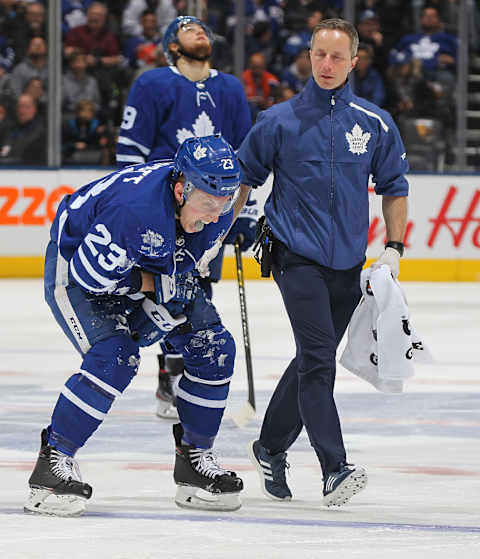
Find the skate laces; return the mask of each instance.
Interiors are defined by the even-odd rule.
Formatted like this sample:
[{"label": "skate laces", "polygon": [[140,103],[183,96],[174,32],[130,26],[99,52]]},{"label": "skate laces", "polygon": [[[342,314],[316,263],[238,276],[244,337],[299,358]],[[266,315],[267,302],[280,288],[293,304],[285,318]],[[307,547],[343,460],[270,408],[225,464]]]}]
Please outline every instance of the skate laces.
[{"label": "skate laces", "polygon": [[77,481],[81,482],[81,476],[79,466],[75,459],[53,448],[50,455],[50,464],[52,473],[64,481]]},{"label": "skate laces", "polygon": [[230,472],[221,467],[218,463],[218,457],[212,450],[194,449],[190,449],[190,455],[191,461],[194,466],[196,471],[202,475],[211,478],[215,478],[222,475],[230,475]]}]

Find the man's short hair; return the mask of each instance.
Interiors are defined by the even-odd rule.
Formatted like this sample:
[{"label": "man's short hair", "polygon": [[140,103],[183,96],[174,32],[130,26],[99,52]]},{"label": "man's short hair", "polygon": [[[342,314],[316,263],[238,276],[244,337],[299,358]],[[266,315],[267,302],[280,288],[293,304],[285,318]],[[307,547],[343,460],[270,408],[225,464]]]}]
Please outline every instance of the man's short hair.
[{"label": "man's short hair", "polygon": [[318,32],[325,29],[342,31],[349,36],[351,45],[350,49],[352,58],[356,56],[358,48],[359,40],[358,34],[353,24],[346,20],[335,18],[324,20],[317,24],[313,30],[310,44],[310,48],[312,47],[315,36]]}]

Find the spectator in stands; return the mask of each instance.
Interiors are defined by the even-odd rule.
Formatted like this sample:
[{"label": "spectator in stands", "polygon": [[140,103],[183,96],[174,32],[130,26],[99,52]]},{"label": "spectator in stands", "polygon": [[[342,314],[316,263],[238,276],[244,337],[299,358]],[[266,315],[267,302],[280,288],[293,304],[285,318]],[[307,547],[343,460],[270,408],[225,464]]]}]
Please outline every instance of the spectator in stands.
[{"label": "spectator in stands", "polygon": [[376,12],[370,9],[360,12],[357,24],[357,28],[360,42],[372,47],[372,64],[379,73],[383,76],[388,63],[388,48],[385,44],[385,37],[380,25],[380,20]]},{"label": "spectator in stands", "polygon": [[294,62],[282,73],[281,78],[282,86],[286,86],[295,93],[299,93],[304,87],[307,82],[310,78],[312,74],[310,58],[308,49],[302,49],[297,55]]},{"label": "spectator in stands", "polygon": [[110,164],[110,152],[111,142],[105,125],[101,125],[99,121],[95,117],[95,108],[93,103],[88,100],[82,100],[77,103],[74,117],[64,121],[62,137],[63,155],[63,163],[97,164],[106,165]]},{"label": "spectator in stands", "polygon": [[[299,30],[305,28],[305,22],[312,12],[312,10],[319,9],[323,15],[322,19],[326,19],[339,16],[340,14],[338,7],[334,5],[336,3],[323,0],[289,0],[283,3],[284,7],[284,25],[290,32]],[[343,4],[343,0],[339,1]]]},{"label": "spectator in stands", "polygon": [[272,32],[273,36],[277,36],[281,30],[283,23],[284,16],[283,5],[286,3],[282,0],[255,0],[255,11],[253,17],[253,22],[254,26],[258,22],[267,22]]},{"label": "spectator in stands", "polygon": [[310,11],[309,15],[306,21],[306,25],[299,31],[288,38],[284,46],[283,51],[285,58],[284,60],[286,64],[290,64],[298,53],[303,49],[310,49],[310,41],[313,30],[317,24],[321,22],[324,17],[323,11],[313,6]]},{"label": "spectator in stands", "polygon": [[140,67],[133,75],[132,82],[136,79],[143,73],[146,71],[156,68],[168,66],[168,62],[167,62],[161,43],[156,48],[154,52],[151,56],[145,59],[145,64]]},{"label": "spectator in stands", "polygon": [[433,7],[426,7],[422,10],[421,23],[423,31],[417,34],[409,34],[403,37],[391,53],[390,64],[398,52],[404,53],[422,61],[425,77],[440,84],[445,88],[454,88],[457,47],[457,38],[451,34],[443,31],[443,25],[437,9]]},{"label": "spectator in stands", "polygon": [[132,69],[136,69],[141,67],[146,64],[151,64],[155,56],[157,46],[161,41],[161,35],[159,32],[155,12],[150,10],[145,10],[141,15],[141,21],[142,31],[140,35],[132,36],[125,41],[123,52],[125,57],[129,62]]},{"label": "spectator in stands", "polygon": [[0,150],[3,145],[8,134],[10,130],[13,125],[12,120],[10,116],[12,112],[12,99],[10,96],[0,95]]},{"label": "spectator in stands", "polygon": [[119,64],[121,60],[118,42],[114,34],[110,32],[107,26],[107,20],[108,12],[105,4],[98,2],[94,2],[87,8],[87,23],[70,30],[66,37],[64,52],[67,57],[76,49],[88,53],[87,60],[87,66],[94,71],[100,65],[107,68]]},{"label": "spectator in stands", "polygon": [[10,72],[14,64],[16,56],[15,52],[11,46],[9,46],[8,42],[6,37],[0,35],[0,69],[3,70],[1,75],[7,72]]},{"label": "spectator in stands", "polygon": [[64,35],[66,35],[70,29],[86,24],[87,19],[86,16],[86,9],[91,2],[91,0],[62,0],[62,30]]},{"label": "spectator in stands", "polygon": [[67,117],[73,117],[77,105],[80,100],[88,100],[93,103],[95,114],[97,114],[100,107],[100,94],[96,78],[94,76],[87,74],[87,55],[80,51],[73,51],[69,59],[69,68],[62,80],[62,108],[64,112],[68,113]]},{"label": "spectator in stands", "polygon": [[67,59],[75,48],[76,49],[87,53],[87,68],[97,80],[101,96],[101,102],[104,107],[109,107],[109,118],[115,118],[115,113],[121,104],[120,95],[121,88],[128,82],[122,64],[123,58],[120,54],[119,44],[115,36],[107,27],[108,10],[104,3],[92,2],[87,10],[87,23],[69,31],[66,37],[64,52]]},{"label": "spectator in stands", "polygon": [[38,114],[42,116],[46,114],[47,99],[47,95],[42,80],[36,77],[32,77],[29,81],[24,88],[22,93],[29,95],[33,98],[37,105]]},{"label": "spectator in stands", "polygon": [[[436,129],[441,129],[445,153],[446,163],[451,163],[454,158],[452,148],[454,140],[454,114],[451,95],[446,93],[443,89],[438,87],[438,83],[426,78],[421,60],[412,57],[411,53],[397,52],[395,59],[392,59],[392,64],[389,69],[389,74],[391,78],[393,101],[392,112],[397,121],[402,132],[404,132],[408,122],[412,119],[432,119],[437,122]],[[405,133],[405,142],[409,143],[409,134]]]},{"label": "spectator in stands", "polygon": [[140,36],[142,33],[142,25],[140,19],[142,13],[148,9],[154,11],[157,23],[162,33],[164,32],[169,23],[177,17],[177,11],[172,0],[130,0],[123,11],[122,26],[122,30],[125,35],[130,36]]},{"label": "spectator in stands", "polygon": [[32,97],[26,94],[21,94],[17,101],[16,108],[16,123],[6,136],[0,152],[0,164],[20,165],[22,164],[31,165],[42,165],[46,164],[46,131],[45,122],[38,114],[36,102]]},{"label": "spectator in stands", "polygon": [[19,96],[23,91],[32,78],[39,78],[45,85],[48,80],[47,57],[47,47],[44,39],[40,37],[33,37],[30,41],[26,56],[23,61],[13,68],[11,78],[12,86],[15,96]]},{"label": "spectator in stands", "polygon": [[15,95],[12,88],[11,81],[11,75],[7,73],[4,67],[0,66],[0,96],[4,99],[9,99],[13,101],[15,99]]},{"label": "spectator in stands", "polygon": [[265,57],[260,52],[250,56],[248,68],[243,72],[242,77],[245,89],[246,96],[249,103],[252,114],[252,120],[255,120],[257,113],[273,105],[276,92],[280,85],[278,78],[274,75],[266,71],[266,64]]},{"label": "spectator in stands", "polygon": [[15,26],[17,19],[21,17],[21,13],[20,4],[17,0],[0,0],[0,34],[4,35],[11,41],[13,34],[15,30]]},{"label": "spectator in stands", "polygon": [[[381,33],[381,44],[387,54],[385,58],[385,66],[387,61],[388,53],[393,46],[399,41],[402,36],[414,29],[413,17],[414,11],[412,4],[418,5],[418,0],[361,0],[356,2],[356,9],[359,16],[358,21],[365,18],[368,12],[372,12],[377,19],[376,24],[371,24],[373,34],[377,31]],[[375,45],[368,40],[369,36],[369,24],[367,24],[359,30],[360,41],[373,45],[375,51]],[[375,44],[375,36],[370,36]]]},{"label": "spectator in stands", "polygon": [[383,80],[379,73],[376,69],[372,67],[373,53],[373,49],[370,45],[360,42],[357,53],[357,62],[354,69],[354,93],[359,96],[366,99],[380,107],[384,107],[385,103],[385,88]]},{"label": "spectator in stands", "polygon": [[26,5],[24,14],[16,19],[12,33],[12,39],[16,55],[16,63],[22,61],[26,55],[32,38],[40,37],[46,40],[46,30],[45,7],[41,2],[32,2]]},{"label": "spectator in stands", "polygon": [[266,61],[267,69],[272,72],[281,71],[283,67],[278,55],[280,49],[275,35],[273,34],[271,24],[267,21],[258,21],[253,26],[252,33],[246,36],[246,53],[248,58],[255,53],[260,53],[264,55]]}]

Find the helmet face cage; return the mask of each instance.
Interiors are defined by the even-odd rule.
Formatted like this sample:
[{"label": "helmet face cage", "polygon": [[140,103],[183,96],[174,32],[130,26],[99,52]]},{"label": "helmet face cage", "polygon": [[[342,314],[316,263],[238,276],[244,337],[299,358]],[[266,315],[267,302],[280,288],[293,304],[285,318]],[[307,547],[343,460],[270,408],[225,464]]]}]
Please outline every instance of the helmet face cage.
[{"label": "helmet face cage", "polygon": [[213,43],[213,35],[210,29],[199,19],[193,16],[179,16],[168,25],[162,40],[162,45],[163,51],[169,65],[174,65],[175,61],[168,47],[170,43],[178,43],[178,37],[177,39],[178,30],[182,27],[189,24],[198,24],[203,28],[208,38],[211,46]]},{"label": "helmet face cage", "polygon": [[240,170],[236,154],[229,144],[219,134],[211,136],[187,138],[179,148],[175,156],[174,167],[175,175],[183,174],[185,178],[184,196],[187,200],[193,189],[197,188],[211,195],[219,197],[230,197],[222,211],[221,216],[230,211],[238,195],[240,183]]}]

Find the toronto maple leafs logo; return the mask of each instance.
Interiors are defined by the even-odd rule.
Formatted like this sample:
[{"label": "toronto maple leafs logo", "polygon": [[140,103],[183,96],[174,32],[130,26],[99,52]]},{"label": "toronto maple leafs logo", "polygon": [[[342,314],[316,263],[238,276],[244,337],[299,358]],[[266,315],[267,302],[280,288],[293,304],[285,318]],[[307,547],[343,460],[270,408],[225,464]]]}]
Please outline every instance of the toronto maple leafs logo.
[{"label": "toronto maple leafs logo", "polygon": [[198,145],[193,154],[196,160],[199,160],[205,157],[206,157],[207,148],[206,147],[202,147],[199,145]]},{"label": "toronto maple leafs logo", "polygon": [[215,128],[210,118],[206,112],[202,111],[197,117],[194,122],[192,126],[192,130],[185,128],[178,129],[176,135],[178,143],[181,144],[188,138],[195,137],[200,137],[207,136],[215,134]]},{"label": "toronto maple leafs logo", "polygon": [[363,132],[360,126],[356,123],[353,128],[351,133],[346,132],[346,138],[348,142],[349,146],[349,150],[351,153],[359,155],[367,152],[367,145],[371,135],[369,132]]},{"label": "toronto maple leafs logo", "polygon": [[413,57],[418,59],[425,60],[429,60],[434,58],[436,54],[440,47],[439,43],[433,42],[429,36],[425,36],[416,43],[411,44],[411,49]]}]

